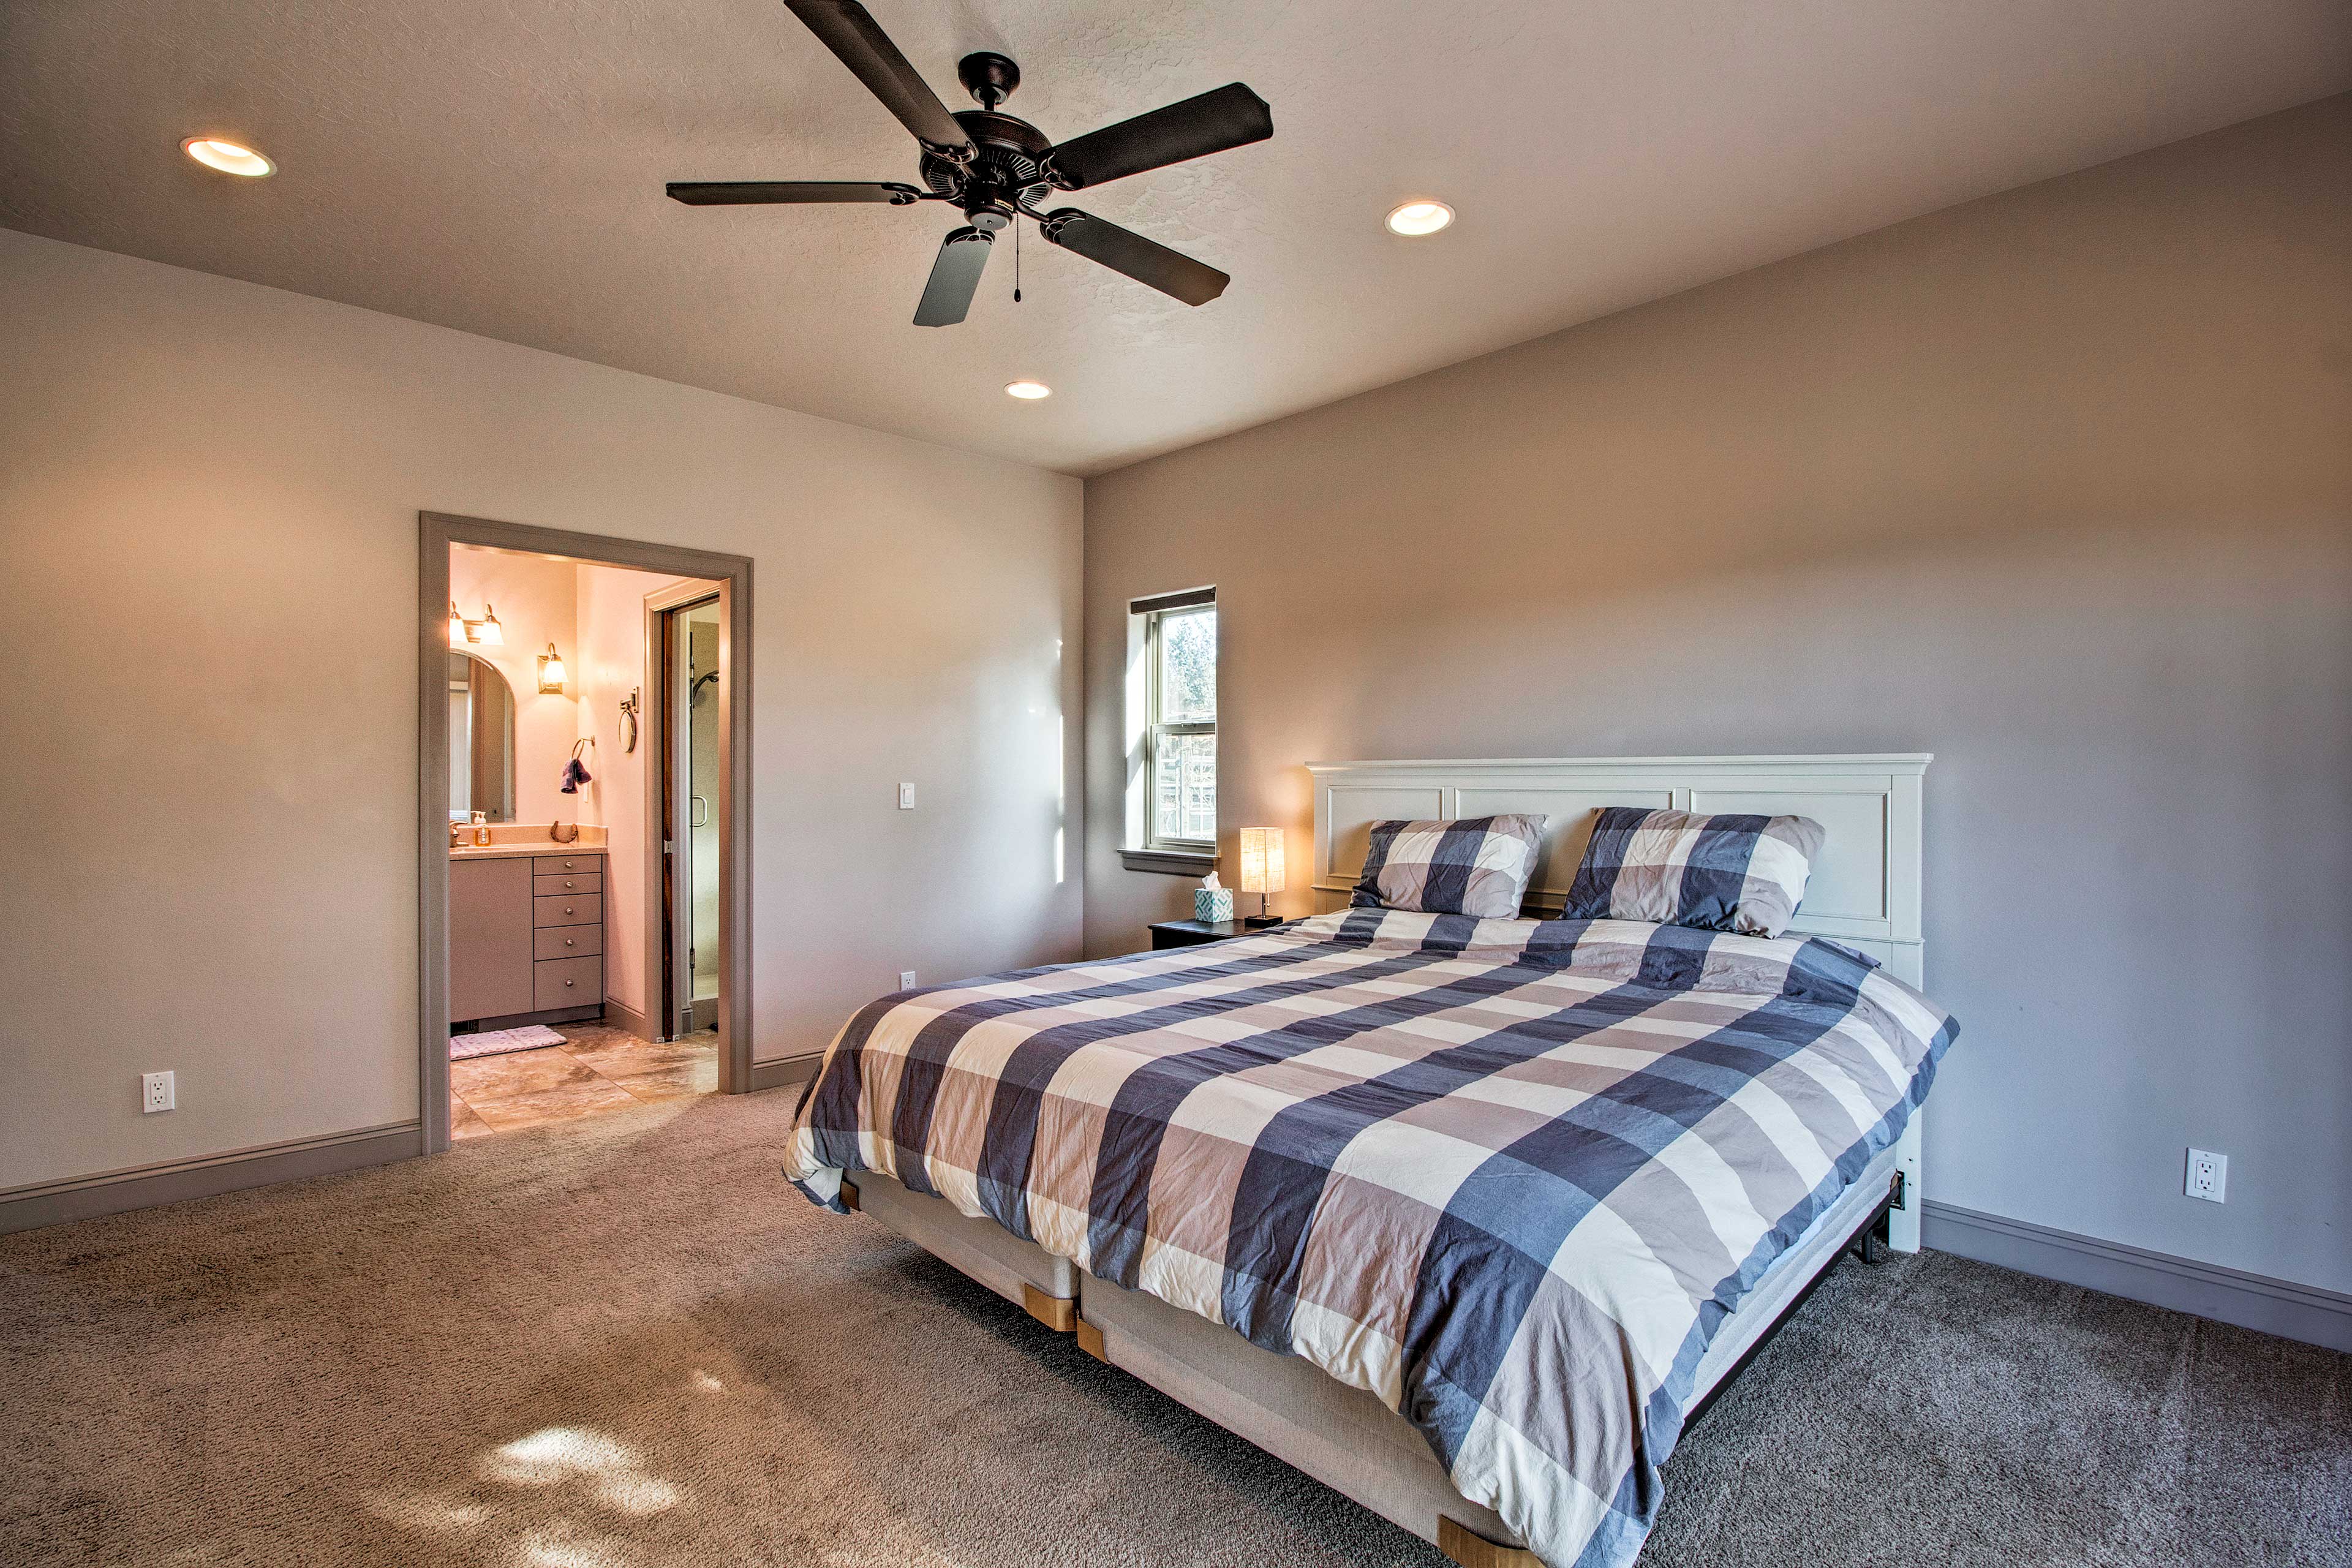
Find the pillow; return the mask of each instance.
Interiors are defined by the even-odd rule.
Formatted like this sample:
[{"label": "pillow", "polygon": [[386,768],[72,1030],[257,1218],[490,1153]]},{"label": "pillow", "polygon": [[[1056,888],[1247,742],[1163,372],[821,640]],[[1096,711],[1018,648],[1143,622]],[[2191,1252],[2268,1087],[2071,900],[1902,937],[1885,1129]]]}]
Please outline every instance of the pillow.
[{"label": "pillow", "polygon": [[1792,920],[1826,830],[1810,817],[1738,814],[1705,815],[1633,807],[1602,808],[1567,900],[1562,918],[1631,920],[1777,937]]},{"label": "pillow", "polygon": [[1501,815],[1454,820],[1382,820],[1372,823],[1367,858],[1351,901],[1355,907],[1469,915],[1488,920],[1517,917],[1535,868],[1545,816]]}]

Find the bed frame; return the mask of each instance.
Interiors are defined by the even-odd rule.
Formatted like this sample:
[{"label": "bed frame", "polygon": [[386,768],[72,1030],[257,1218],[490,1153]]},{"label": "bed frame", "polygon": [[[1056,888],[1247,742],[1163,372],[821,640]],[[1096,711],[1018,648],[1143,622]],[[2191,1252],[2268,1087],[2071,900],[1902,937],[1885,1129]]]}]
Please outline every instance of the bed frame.
[{"label": "bed frame", "polygon": [[[1314,763],[1314,891],[1318,913],[1345,905],[1363,860],[1370,821],[1542,812],[1550,819],[1525,912],[1557,916],[1601,806],[1807,815],[1829,830],[1790,931],[1832,938],[1873,954],[1897,978],[1921,984],[1921,790],[1928,754]],[[994,1225],[870,1173],[856,1173],[842,1197],[1111,1363],[1435,1545],[1462,1568],[1541,1568],[1497,1516],[1457,1493],[1418,1432],[1370,1394],[1340,1384],[1303,1360],[1265,1351],[1224,1327],[1094,1278]],[[1842,1257],[1880,1240],[1895,1251],[1917,1251],[1922,1195],[1919,1164],[1924,1112],[1916,1112],[1901,1138],[1775,1263],[1718,1332],[1699,1364],[1685,1429],[1702,1415]]]}]

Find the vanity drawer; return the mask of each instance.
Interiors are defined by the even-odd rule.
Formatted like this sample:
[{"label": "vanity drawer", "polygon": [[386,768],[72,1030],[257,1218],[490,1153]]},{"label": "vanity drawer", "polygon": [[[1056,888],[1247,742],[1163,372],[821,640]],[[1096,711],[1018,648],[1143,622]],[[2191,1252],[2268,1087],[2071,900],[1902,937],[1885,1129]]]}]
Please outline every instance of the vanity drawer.
[{"label": "vanity drawer", "polygon": [[534,959],[541,962],[595,956],[602,953],[602,925],[549,927],[533,931]]},{"label": "vanity drawer", "polygon": [[540,928],[583,924],[602,923],[602,901],[601,891],[583,894],[535,897],[533,925]]},{"label": "vanity drawer", "polygon": [[579,872],[602,873],[604,857],[600,854],[579,853],[561,856],[539,856],[534,858],[535,872],[541,876]]},{"label": "vanity drawer", "polygon": [[603,1004],[602,957],[592,956],[534,963],[534,1010],[541,1011]]},{"label": "vanity drawer", "polygon": [[550,874],[542,872],[535,876],[535,893],[540,896],[562,896],[571,893],[592,895],[601,892],[601,875],[594,872],[562,874]]}]

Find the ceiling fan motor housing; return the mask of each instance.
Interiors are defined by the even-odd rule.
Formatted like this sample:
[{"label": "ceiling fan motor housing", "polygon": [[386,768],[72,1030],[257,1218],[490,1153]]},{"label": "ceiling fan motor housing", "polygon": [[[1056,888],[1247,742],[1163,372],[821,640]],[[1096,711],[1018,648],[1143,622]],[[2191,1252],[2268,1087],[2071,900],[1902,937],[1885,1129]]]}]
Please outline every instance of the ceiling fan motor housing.
[{"label": "ceiling fan motor housing", "polygon": [[[920,158],[920,174],[927,185],[938,195],[957,201],[975,226],[1002,227],[1017,205],[1036,204],[1053,191],[1043,172],[1043,157],[1052,145],[1049,139],[1029,123],[1001,112],[982,110],[958,112],[953,117],[977,149],[971,160],[959,163],[925,150]],[[983,216],[1002,220],[992,224],[982,223]]]}]

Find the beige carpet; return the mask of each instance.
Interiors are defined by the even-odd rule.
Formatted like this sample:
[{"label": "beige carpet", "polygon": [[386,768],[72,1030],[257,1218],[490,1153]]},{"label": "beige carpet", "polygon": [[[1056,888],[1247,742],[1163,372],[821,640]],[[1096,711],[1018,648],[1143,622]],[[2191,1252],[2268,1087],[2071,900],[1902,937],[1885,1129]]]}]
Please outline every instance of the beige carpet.
[{"label": "beige carpet", "polygon": [[[681,1100],[473,1142],[439,1159],[0,1238],[0,1563],[31,1564],[957,1565],[1433,1564],[1431,1550],[1109,1369],[866,1220],[820,1215],[775,1174],[788,1095]],[[1645,1568],[1708,1564],[2344,1563],[2352,1532],[2352,1360],[1933,1256],[1838,1275],[1678,1454]]]}]

